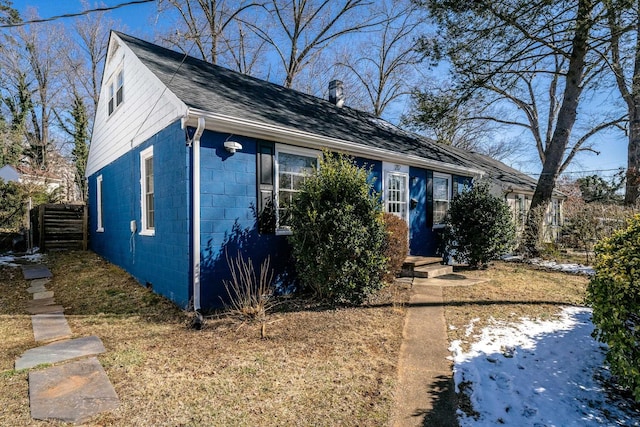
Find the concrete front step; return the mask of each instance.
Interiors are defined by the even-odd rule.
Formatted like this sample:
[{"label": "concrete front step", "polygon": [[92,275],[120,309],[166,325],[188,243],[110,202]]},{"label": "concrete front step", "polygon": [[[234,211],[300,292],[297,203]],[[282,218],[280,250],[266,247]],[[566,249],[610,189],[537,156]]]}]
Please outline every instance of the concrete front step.
[{"label": "concrete front step", "polygon": [[405,259],[403,266],[403,269],[408,269],[427,265],[436,264],[442,264],[442,258],[438,257],[409,256],[408,255]]},{"label": "concrete front step", "polygon": [[401,275],[403,277],[408,277],[431,278],[452,273],[452,267],[442,264],[442,258],[436,257],[408,256],[405,260],[402,268]]},{"label": "concrete front step", "polygon": [[453,267],[448,265],[441,265],[434,264],[425,266],[417,267],[413,271],[413,277],[424,278],[432,278],[454,273],[453,272]]}]

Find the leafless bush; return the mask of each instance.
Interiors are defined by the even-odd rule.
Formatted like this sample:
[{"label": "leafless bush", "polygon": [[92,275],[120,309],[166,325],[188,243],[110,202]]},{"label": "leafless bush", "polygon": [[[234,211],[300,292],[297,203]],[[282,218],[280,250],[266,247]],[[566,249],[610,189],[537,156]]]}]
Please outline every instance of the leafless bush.
[{"label": "leafless bush", "polygon": [[610,236],[616,231],[625,227],[628,219],[632,217],[637,209],[612,204],[588,203],[583,202],[565,206],[565,216],[566,222],[563,228],[563,237],[562,241],[563,245],[570,247],[577,248],[584,251],[587,264],[590,260],[589,254],[593,251],[594,244],[599,241]]},{"label": "leafless bush", "polygon": [[267,312],[273,305],[274,288],[273,283],[274,273],[270,266],[270,257],[268,257],[261,263],[258,276],[256,273],[251,258],[245,259],[239,251],[235,258],[231,258],[226,254],[227,263],[231,274],[231,280],[224,280],[224,284],[229,298],[228,299],[227,308],[232,312],[246,319],[264,320]]}]

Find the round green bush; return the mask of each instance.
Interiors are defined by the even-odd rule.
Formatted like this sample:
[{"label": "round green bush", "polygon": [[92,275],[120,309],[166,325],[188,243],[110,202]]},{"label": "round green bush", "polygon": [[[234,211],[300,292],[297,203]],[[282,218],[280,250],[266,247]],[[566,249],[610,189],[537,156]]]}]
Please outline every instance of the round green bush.
[{"label": "round green bush", "polygon": [[515,231],[510,209],[503,200],[490,194],[488,182],[478,182],[470,189],[459,194],[452,200],[445,221],[446,226],[443,232],[443,242],[445,252],[454,256],[458,262],[465,262],[474,267],[484,267],[491,261],[511,249],[515,238]]},{"label": "round green bush", "polygon": [[616,376],[619,383],[631,391],[636,401],[640,401],[640,215],[635,215],[628,223],[627,228],[616,232],[610,237],[601,241],[595,248],[596,253],[595,274],[587,287],[587,300],[593,309],[593,322],[596,328],[593,335],[600,341],[606,343],[608,347],[606,359],[610,366],[611,373]]},{"label": "round green bush", "polygon": [[386,266],[386,260],[383,254],[385,235],[380,198],[375,194],[367,181],[368,171],[357,166],[349,156],[325,152],[318,169],[306,179],[292,207],[291,225],[293,233],[289,238],[296,263],[296,269],[303,285],[312,289],[318,297],[334,302],[359,304],[370,294],[381,288],[383,283],[381,278]]}]

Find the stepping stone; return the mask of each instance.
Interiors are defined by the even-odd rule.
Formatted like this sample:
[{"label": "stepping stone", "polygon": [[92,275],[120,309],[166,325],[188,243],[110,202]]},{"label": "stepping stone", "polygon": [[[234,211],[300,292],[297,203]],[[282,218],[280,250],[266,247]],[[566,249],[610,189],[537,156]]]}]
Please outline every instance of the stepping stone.
[{"label": "stepping stone", "polygon": [[60,305],[37,305],[33,306],[27,307],[26,311],[30,314],[34,315],[55,314],[64,314],[64,307]]},{"label": "stepping stone", "polygon": [[73,423],[84,423],[94,416],[102,412],[116,409],[119,405],[119,399],[102,366],[96,358],[92,357],[86,360],[77,361],[39,371],[33,371],[29,373],[29,391],[31,415],[33,419],[44,420],[58,420]]},{"label": "stepping stone", "polygon": [[52,298],[55,292],[46,290],[42,292],[37,292],[33,293],[33,299],[35,300],[39,299]]},{"label": "stepping stone", "polygon": [[30,285],[33,286],[43,286],[47,285],[50,281],[50,279],[48,278],[43,278],[39,279],[35,279],[30,281]]},{"label": "stepping stone", "polygon": [[88,356],[92,356],[103,353],[106,351],[102,342],[97,336],[92,336],[57,342],[28,350],[20,357],[16,359],[15,366],[16,370],[31,368],[41,364],[51,363],[50,364]]},{"label": "stepping stone", "polygon": [[[64,314],[60,313],[55,314],[39,314],[32,317],[32,323],[35,341],[39,342],[44,341],[52,341],[70,338],[72,334]],[[47,306],[50,307],[58,307],[63,308],[60,306]]]},{"label": "stepping stone", "polygon": [[33,294],[33,298],[34,300],[48,298],[52,298],[54,294],[54,292],[52,291],[47,291],[43,292],[37,292]]},{"label": "stepping stone", "polygon": [[46,266],[39,264],[35,265],[23,265],[22,268],[24,278],[27,280],[46,278],[52,277],[52,273],[50,271]]},{"label": "stepping stone", "polygon": [[44,285],[32,285],[31,287],[27,288],[27,292],[32,293],[32,294],[42,292],[46,292],[47,290]]},{"label": "stepping stone", "polygon": [[45,298],[30,300],[28,302],[28,307],[32,308],[33,307],[40,307],[50,305],[55,305],[56,303],[53,297],[49,298]]}]

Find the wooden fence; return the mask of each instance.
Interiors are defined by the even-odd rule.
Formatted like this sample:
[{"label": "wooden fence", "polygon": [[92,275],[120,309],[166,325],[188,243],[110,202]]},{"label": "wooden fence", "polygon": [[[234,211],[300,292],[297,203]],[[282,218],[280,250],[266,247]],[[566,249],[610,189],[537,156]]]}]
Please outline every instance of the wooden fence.
[{"label": "wooden fence", "polygon": [[40,251],[53,250],[70,250],[68,249],[86,250],[88,245],[88,215],[86,206],[83,204],[46,204],[37,206],[31,210],[30,214],[33,236],[33,243],[39,246]]}]

